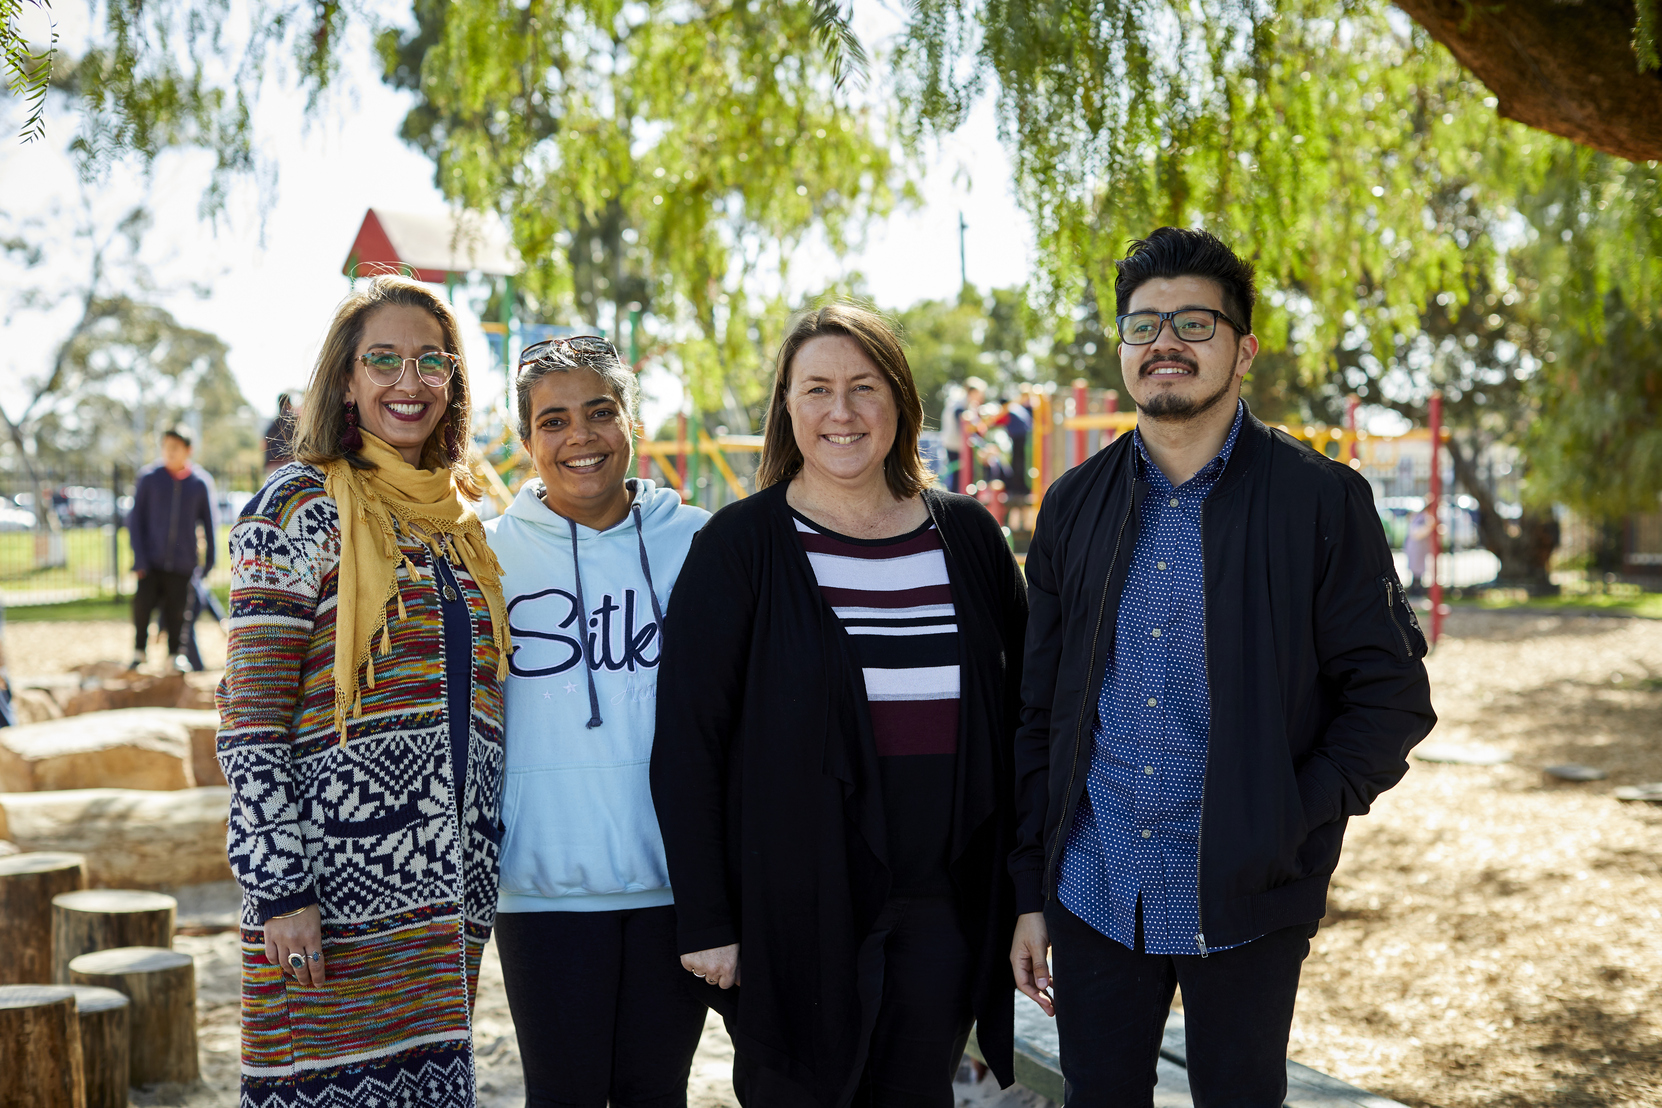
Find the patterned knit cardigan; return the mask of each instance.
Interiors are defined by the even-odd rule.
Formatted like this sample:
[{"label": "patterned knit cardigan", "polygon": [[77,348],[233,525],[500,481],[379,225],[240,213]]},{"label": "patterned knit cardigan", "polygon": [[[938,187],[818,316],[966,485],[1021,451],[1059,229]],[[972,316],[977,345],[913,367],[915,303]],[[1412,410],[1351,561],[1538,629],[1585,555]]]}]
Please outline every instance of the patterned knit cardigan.
[{"label": "patterned knit cardigan", "polygon": [[[503,772],[503,700],[486,601],[464,568],[455,567],[473,620],[471,719],[465,781],[454,781],[440,603],[426,549],[413,540],[400,540],[422,571],[414,583],[399,569],[406,619],[390,611],[391,657],[377,663],[375,689],[364,688],[361,718],[351,718],[345,745],[334,730],[332,675],[340,536],[337,509],[315,468],[294,463],[277,470],[244,511],[229,540],[233,577],[227,667],[219,692],[218,757],[232,792],[228,855],[243,892],[243,1106],[378,1103],[443,1106],[475,1103],[470,1024],[479,955],[495,918]],[[301,988],[265,961],[263,924],[270,916],[319,902],[328,980],[320,989]]]}]

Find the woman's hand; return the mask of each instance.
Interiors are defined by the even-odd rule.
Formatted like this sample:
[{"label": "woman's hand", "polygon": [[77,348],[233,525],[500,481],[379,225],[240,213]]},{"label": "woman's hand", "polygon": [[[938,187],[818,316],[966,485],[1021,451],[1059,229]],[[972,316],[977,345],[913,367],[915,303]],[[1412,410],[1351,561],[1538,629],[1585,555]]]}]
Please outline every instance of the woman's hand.
[{"label": "woman's hand", "polygon": [[[265,925],[265,951],[268,962],[279,967],[284,974],[294,978],[298,984],[315,988],[323,985],[325,978],[325,961],[322,953],[320,911],[318,905],[313,904],[294,916],[269,919]],[[289,960],[293,954],[300,954],[304,964],[297,970]]]},{"label": "woman's hand", "polygon": [[739,954],[739,943],[683,955],[680,960],[683,967],[710,984],[726,989],[740,985]]},{"label": "woman's hand", "polygon": [[1018,916],[1010,958],[1018,990],[1035,1001],[1047,1016],[1055,1017],[1055,1010],[1049,989],[1053,982],[1047,963],[1049,946],[1048,931],[1042,912],[1030,912]]}]

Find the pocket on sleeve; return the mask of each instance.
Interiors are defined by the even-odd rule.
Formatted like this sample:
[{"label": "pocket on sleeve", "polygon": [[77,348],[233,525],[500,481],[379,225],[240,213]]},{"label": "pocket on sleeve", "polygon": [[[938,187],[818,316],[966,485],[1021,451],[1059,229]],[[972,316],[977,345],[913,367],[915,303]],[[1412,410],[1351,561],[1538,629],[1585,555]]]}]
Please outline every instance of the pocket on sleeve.
[{"label": "pocket on sleeve", "polygon": [[1392,638],[1392,645],[1400,660],[1406,663],[1423,659],[1428,651],[1427,643],[1414,611],[1395,573],[1391,572],[1381,576],[1379,581]]}]

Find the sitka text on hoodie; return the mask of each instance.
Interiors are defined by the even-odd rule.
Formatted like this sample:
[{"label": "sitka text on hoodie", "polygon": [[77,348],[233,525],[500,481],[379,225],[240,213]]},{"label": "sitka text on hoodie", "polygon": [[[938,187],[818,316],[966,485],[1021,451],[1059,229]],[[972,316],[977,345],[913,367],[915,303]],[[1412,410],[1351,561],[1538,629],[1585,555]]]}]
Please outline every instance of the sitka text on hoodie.
[{"label": "sitka text on hoodie", "polygon": [[513,649],[506,689],[506,772],[499,911],[607,911],[668,905],[673,902],[648,776],[654,729],[661,623],[689,546],[710,513],[681,502],[677,493],[643,479],[628,482],[633,499],[628,517],[606,531],[595,531],[556,514],[541,501],[541,482],[527,482],[505,515],[486,524],[489,543],[500,562]]}]

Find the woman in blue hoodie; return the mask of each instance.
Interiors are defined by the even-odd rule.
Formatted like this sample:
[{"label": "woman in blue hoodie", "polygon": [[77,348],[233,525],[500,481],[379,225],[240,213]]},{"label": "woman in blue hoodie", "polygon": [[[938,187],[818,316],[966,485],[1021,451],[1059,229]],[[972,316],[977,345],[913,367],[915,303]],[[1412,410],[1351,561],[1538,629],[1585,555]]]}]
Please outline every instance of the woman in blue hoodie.
[{"label": "woman in blue hoodie", "polygon": [[520,436],[537,469],[504,516],[487,524],[490,546],[498,558],[514,647],[506,689],[507,766],[497,940],[523,1063],[528,1105],[681,1108],[705,1008],[687,988],[677,955],[673,899],[649,782],[663,613],[692,539],[709,515],[647,479],[629,479],[637,385],[606,340],[581,336],[534,344],[522,356],[516,387]]}]

